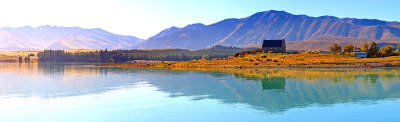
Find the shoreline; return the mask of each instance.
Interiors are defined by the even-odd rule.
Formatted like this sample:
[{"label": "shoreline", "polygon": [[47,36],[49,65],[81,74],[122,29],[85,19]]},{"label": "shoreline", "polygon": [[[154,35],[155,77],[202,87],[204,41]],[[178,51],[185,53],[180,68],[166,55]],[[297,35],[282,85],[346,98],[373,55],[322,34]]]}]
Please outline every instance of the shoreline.
[{"label": "shoreline", "polygon": [[164,67],[160,67],[156,65],[152,64],[147,65],[143,64],[98,64],[94,66],[103,67],[111,67],[130,68],[157,68],[176,69],[189,69],[206,68],[210,68],[229,69],[356,69],[366,69],[385,68],[400,68],[400,66],[390,65],[392,66],[377,65],[373,66],[369,65],[365,66],[355,65],[344,65],[324,66],[319,66],[315,65],[315,66],[310,65],[306,66],[274,66],[254,67],[250,67],[232,66],[228,66],[208,67]]},{"label": "shoreline", "polygon": [[141,64],[100,64],[95,66],[108,67],[130,67],[153,68],[163,68],[180,69],[185,68],[189,69],[196,68],[215,68],[244,69],[311,69],[309,68],[318,69],[344,69],[355,68],[359,69],[378,68],[400,68],[400,56],[394,56],[382,58],[364,58],[348,57],[340,56],[332,54],[283,54],[279,55],[273,54],[257,54],[253,55],[249,55],[242,57],[216,58],[209,60],[195,60],[187,61],[171,62],[163,63]]}]

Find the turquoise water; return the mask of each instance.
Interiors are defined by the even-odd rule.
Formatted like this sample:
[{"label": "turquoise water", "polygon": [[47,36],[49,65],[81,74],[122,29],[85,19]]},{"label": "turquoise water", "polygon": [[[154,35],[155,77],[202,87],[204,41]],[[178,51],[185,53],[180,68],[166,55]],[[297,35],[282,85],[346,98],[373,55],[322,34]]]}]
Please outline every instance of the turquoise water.
[{"label": "turquoise water", "polygon": [[0,122],[29,121],[55,121],[60,122],[85,121],[191,121],[338,121],[400,121],[400,104],[400,69],[319,70],[232,70],[192,71],[160,69],[132,68],[102,68],[87,64],[34,64],[2,63],[0,67]]}]

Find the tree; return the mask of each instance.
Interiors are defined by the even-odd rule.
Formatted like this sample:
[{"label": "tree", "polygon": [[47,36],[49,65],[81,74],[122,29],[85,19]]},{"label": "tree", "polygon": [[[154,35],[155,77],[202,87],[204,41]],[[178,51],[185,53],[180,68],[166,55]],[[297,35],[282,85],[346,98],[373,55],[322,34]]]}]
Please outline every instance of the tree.
[{"label": "tree", "polygon": [[348,45],[344,45],[344,51],[345,53],[349,53],[352,52],[353,48],[354,50],[354,47],[350,42]]},{"label": "tree", "polygon": [[368,52],[369,48],[368,50],[368,44],[369,43],[365,42],[364,43],[362,46],[361,51],[364,52]]},{"label": "tree", "polygon": [[361,50],[361,48],[357,46],[354,46],[353,50]]},{"label": "tree", "polygon": [[388,57],[386,56],[391,56],[393,53],[394,46],[390,45],[387,45],[383,47],[382,48],[380,51],[380,53],[383,55],[381,56]]},{"label": "tree", "polygon": [[209,55],[204,55],[203,54],[202,59],[206,60],[210,60],[210,59]]},{"label": "tree", "polygon": [[[236,52],[240,52],[244,49],[233,47],[216,46],[208,49],[194,50],[194,51],[182,49],[151,50],[104,50],[84,52],[79,52],[73,53],[62,50],[45,50],[37,54],[38,56],[38,60],[42,62],[89,62],[110,63],[112,62],[117,63],[123,63],[127,61],[136,60],[150,60],[173,61],[186,61],[195,59],[197,60],[202,59],[202,55],[207,55],[211,58],[225,58],[231,56]],[[247,51],[250,53],[255,53],[260,51],[255,50],[253,51]],[[240,53],[239,56],[244,55],[244,53]]]},{"label": "tree", "polygon": [[374,58],[379,57],[379,50],[375,42],[373,41],[371,41],[371,44],[369,50],[369,57],[370,57]]},{"label": "tree", "polygon": [[332,52],[332,54],[342,53],[341,52],[341,46],[336,43],[333,43],[332,46],[329,47],[331,52]]},{"label": "tree", "polygon": [[400,45],[397,45],[397,47],[396,54],[400,56]]}]

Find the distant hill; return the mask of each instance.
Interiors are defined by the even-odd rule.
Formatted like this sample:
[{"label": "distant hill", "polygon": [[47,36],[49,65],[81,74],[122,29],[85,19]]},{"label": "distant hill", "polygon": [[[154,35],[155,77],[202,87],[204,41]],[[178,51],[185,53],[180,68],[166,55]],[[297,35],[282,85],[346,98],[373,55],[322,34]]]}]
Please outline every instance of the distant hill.
[{"label": "distant hill", "polygon": [[[333,41],[340,41],[334,39],[345,39],[349,42],[356,40],[370,40],[395,41],[400,42],[400,22],[389,22],[373,19],[338,18],[331,16],[312,17],[304,15],[295,15],[282,11],[276,11],[272,10],[270,11],[260,12],[245,18],[237,19],[227,19],[210,25],[196,24],[198,25],[202,25],[195,28],[180,28],[174,27],[164,30],[155,36],[150,38],[144,42],[135,46],[129,48],[133,48],[149,49],[154,48],[170,48],[193,49],[200,49],[217,45],[232,46],[241,47],[241,46],[258,44],[262,43],[262,39],[285,39],[288,41],[297,41],[314,40],[323,41],[330,44]],[[303,43],[303,45],[314,47],[315,43],[308,42],[310,43]]]},{"label": "distant hill", "polygon": [[183,30],[190,29],[200,29],[206,27],[206,25],[199,23],[194,23],[196,24],[191,24],[184,27],[185,28],[180,28],[173,26],[162,31],[154,36],[153,36],[148,39],[152,39],[161,37],[172,34],[172,33]]},{"label": "distant hill", "polygon": [[0,28],[0,51],[26,50],[27,49],[120,49],[126,47],[133,46],[143,41],[144,40],[131,36],[126,36],[114,34],[98,28],[92,29],[85,29],[77,27],[70,27],[48,26],[42,26],[35,28],[28,26],[23,27],[15,28],[6,27]]},{"label": "distant hill", "polygon": [[164,49],[168,48],[197,50],[212,47],[216,45],[243,47],[256,47],[261,44],[263,39],[286,39],[288,49],[305,50],[327,50],[329,45],[333,42],[337,42],[343,45],[351,42],[357,45],[370,40],[377,41],[379,45],[390,44],[395,45],[400,43],[400,22],[390,22],[372,19],[339,18],[332,16],[311,17],[306,15],[295,15],[282,11],[272,11],[259,12],[244,18],[239,19],[233,18],[223,20],[213,24],[207,25],[199,23],[191,24],[181,28],[175,27],[171,27],[162,31],[146,40],[139,39],[133,36],[126,36],[114,34],[98,28],[92,29],[87,29],[76,27],[42,26],[36,28],[28,26],[16,28],[12,28],[6,27],[0,28],[0,51],[26,50],[39,49]]}]

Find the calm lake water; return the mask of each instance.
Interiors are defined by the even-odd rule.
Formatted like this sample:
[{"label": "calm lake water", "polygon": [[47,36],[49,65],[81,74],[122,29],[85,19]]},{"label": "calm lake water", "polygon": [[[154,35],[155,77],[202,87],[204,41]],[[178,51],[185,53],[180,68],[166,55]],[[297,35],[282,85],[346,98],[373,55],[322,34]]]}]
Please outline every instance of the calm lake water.
[{"label": "calm lake water", "polygon": [[58,63],[36,64],[2,63],[0,67],[0,122],[17,121],[25,122],[38,121],[59,121],[71,122],[82,121],[86,122],[93,121],[201,121],[311,121],[400,121],[400,69],[395,69],[320,70],[259,69],[212,69],[180,70],[133,68],[103,68],[85,64],[62,64]]}]

